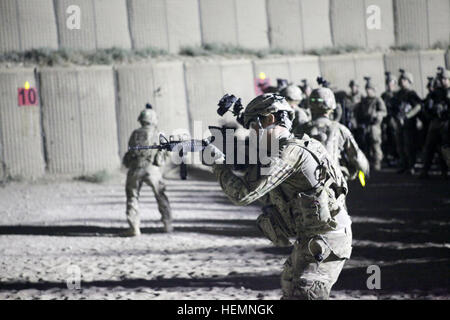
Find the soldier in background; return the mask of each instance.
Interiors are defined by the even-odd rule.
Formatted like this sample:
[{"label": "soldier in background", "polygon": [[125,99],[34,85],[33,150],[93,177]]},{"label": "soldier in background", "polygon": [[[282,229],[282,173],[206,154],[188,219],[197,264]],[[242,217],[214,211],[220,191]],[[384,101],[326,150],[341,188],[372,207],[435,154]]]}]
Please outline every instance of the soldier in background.
[{"label": "soldier in background", "polygon": [[363,152],[359,148],[349,129],[340,123],[329,118],[336,106],[335,98],[333,92],[327,88],[320,88],[313,91],[310,98],[310,103],[313,120],[301,127],[299,131],[293,131],[296,135],[300,137],[306,134],[318,140],[324,145],[331,157],[339,167],[347,180],[354,180],[357,176],[360,170],[364,172],[367,177],[370,171],[369,167],[369,163]]},{"label": "soldier in background", "polygon": [[293,125],[293,130],[297,130],[304,124],[311,120],[311,111],[307,108],[300,107],[300,103],[303,98],[302,93],[299,87],[294,85],[289,85],[281,91],[280,95],[284,97],[294,111],[295,117]]},{"label": "soldier in background", "polygon": [[359,87],[357,83],[353,80],[349,81],[350,92],[343,91],[339,91],[335,93],[337,102],[342,108],[342,116],[339,120],[335,118],[338,121],[345,125],[354,135],[356,130],[357,125],[356,120],[354,116],[354,109],[357,104],[361,101],[362,96],[359,91]]},{"label": "soldier in background", "polygon": [[[232,202],[238,205],[248,205],[268,195],[271,204],[267,210],[272,207],[278,213],[280,218],[289,217],[276,225],[297,239],[290,257],[285,263],[281,281],[282,285],[283,299],[327,299],[346,261],[350,257],[352,237],[351,232],[351,222],[345,207],[345,198],[348,191],[346,182],[339,168],[330,157],[324,147],[316,140],[305,135],[302,139],[295,138],[290,131],[293,118],[292,109],[283,98],[272,94],[266,94],[257,97],[249,103],[244,113],[244,127],[253,128],[258,135],[267,140],[277,139],[279,150],[271,150],[271,143],[266,143],[272,155],[270,164],[265,168],[266,173],[253,182],[234,174],[229,166],[225,165],[223,156],[218,149],[208,151],[219,156],[213,164],[213,170],[223,190]],[[284,221],[291,224],[281,226]]]},{"label": "soldier in background", "polygon": [[385,72],[386,80],[385,82],[386,86],[386,90],[381,96],[384,102],[386,107],[387,115],[384,119],[382,123],[383,136],[382,149],[385,156],[386,163],[389,165],[393,165],[398,158],[396,141],[396,137],[398,134],[398,128],[396,120],[396,111],[393,104],[394,95],[397,89],[397,78],[389,72]]},{"label": "soldier in background", "polygon": [[[120,235],[125,236],[137,236],[141,234],[140,229],[140,220],[138,208],[138,204],[141,187],[145,183],[153,190],[166,232],[173,232],[170,204],[165,192],[165,186],[160,169],[164,164],[168,156],[167,151],[159,151],[155,149],[149,150],[134,150],[130,149],[125,155],[123,159],[123,164],[128,170],[126,182],[126,195],[127,199],[126,212],[127,220],[129,224],[129,229]],[[138,120],[141,124],[141,128],[134,130],[129,140],[128,144],[129,148],[152,145],[158,142],[157,121],[157,114],[148,103],[146,107],[139,115]]]},{"label": "soldier in background", "polygon": [[425,108],[430,118],[430,123],[428,129],[424,150],[424,166],[420,176],[422,178],[427,178],[429,169],[430,169],[434,155],[437,153],[442,175],[446,179],[448,168],[444,156],[441,152],[441,149],[444,144],[447,137],[446,132],[448,133],[448,127],[450,104],[450,85],[449,81],[450,71],[442,69],[437,76],[438,81],[437,85],[429,95],[425,101],[426,103]]},{"label": "soldier in background", "polygon": [[354,112],[357,124],[357,137],[356,141],[361,145],[373,168],[377,171],[381,170],[381,164],[383,157],[383,153],[381,148],[382,136],[381,124],[387,113],[384,102],[380,98],[376,96],[376,91],[369,77],[365,77],[366,83],[365,89],[367,94],[355,108]]},{"label": "soldier in background", "polygon": [[277,78],[277,86],[269,86],[262,91],[265,93],[273,93],[280,94],[280,92],[289,86],[289,83],[287,79]]},{"label": "soldier in background", "polygon": [[416,161],[418,129],[418,116],[422,108],[422,101],[415,91],[411,88],[414,80],[412,74],[401,69],[400,70],[399,84],[400,90],[394,94],[393,102],[394,108],[398,109],[396,121],[399,128],[397,138],[398,153],[400,158],[400,167],[398,173],[404,173],[415,174],[414,166]]},{"label": "soldier in background", "polygon": [[303,94],[303,99],[300,104],[300,108],[301,107],[305,109],[309,109],[309,98],[312,91],[313,90],[309,83],[307,79],[302,79],[302,85],[299,86]]}]

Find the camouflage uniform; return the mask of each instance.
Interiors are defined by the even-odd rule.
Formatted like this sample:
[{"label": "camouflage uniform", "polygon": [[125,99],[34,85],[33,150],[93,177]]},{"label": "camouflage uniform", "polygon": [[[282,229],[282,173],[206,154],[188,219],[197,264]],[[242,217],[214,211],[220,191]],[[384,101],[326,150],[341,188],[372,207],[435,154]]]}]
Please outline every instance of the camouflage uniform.
[{"label": "camouflage uniform", "polygon": [[396,115],[395,114],[393,106],[392,101],[394,97],[394,92],[390,91],[385,91],[381,97],[384,102],[386,107],[387,115],[383,121],[382,125],[383,131],[383,147],[384,151],[387,156],[391,156],[391,158],[397,158],[398,154],[397,153],[396,139],[395,138],[398,133],[398,126],[395,120]]},{"label": "camouflage uniform", "polygon": [[[313,120],[305,125],[298,131],[293,132],[300,137],[304,134],[306,134],[320,141],[325,147],[327,151],[335,163],[339,165],[342,172],[348,181],[356,178],[359,170],[363,171],[366,175],[369,175],[369,164],[364,154],[359,148],[349,129],[337,122],[329,119],[329,115],[334,109],[336,104],[333,92],[325,88],[313,90],[311,97],[314,101],[310,103],[312,110],[312,114]],[[322,97],[323,102],[316,101]]]},{"label": "camouflage uniform", "polygon": [[365,154],[368,156],[371,163],[376,170],[381,170],[381,163],[383,159],[383,153],[381,148],[382,140],[382,133],[381,124],[384,118],[387,114],[386,108],[384,103],[379,97],[370,97],[366,96],[362,100],[355,109],[355,116],[357,124],[357,133],[358,131],[357,140],[358,144],[362,146]]},{"label": "camouflage uniform", "polygon": [[[330,157],[322,144],[306,135],[301,139],[296,138],[287,129],[278,137],[279,145],[279,152],[271,157],[271,161],[266,174],[251,182],[247,177],[237,177],[227,165],[215,164],[213,170],[223,190],[233,203],[240,205],[247,205],[266,196],[270,205],[265,208],[266,217],[261,217],[257,220],[263,220],[269,225],[265,232],[273,232],[272,237],[296,237],[297,240],[291,255],[285,263],[281,279],[283,299],[328,299],[332,285],[336,282],[344,264],[351,254],[351,221],[345,209],[345,198],[348,191],[346,182],[341,172]],[[265,95],[256,98],[248,105],[244,114],[244,121],[247,128],[252,121],[281,110],[283,112],[289,108],[287,103]]]},{"label": "camouflage uniform", "polygon": [[[431,93],[429,102],[430,102],[428,113],[429,113],[431,119],[428,130],[424,150],[424,166],[420,177],[426,177],[431,166],[434,154],[437,152],[442,174],[445,176],[447,175],[448,167],[443,154],[439,150],[440,148],[445,142],[448,125],[450,108],[450,88],[442,87],[437,88]],[[442,75],[448,79],[450,72],[446,70]]]},{"label": "camouflage uniform", "polygon": [[[357,104],[361,102],[362,97],[359,92],[355,93],[348,93],[344,91],[336,91],[337,106],[339,106],[334,113],[336,115],[331,119],[340,119],[336,121],[338,121],[350,129],[352,133],[356,130],[357,125],[356,120],[354,116],[354,110]],[[341,110],[339,112],[338,109],[340,106]],[[340,112],[341,116],[337,117]]]},{"label": "camouflage uniform", "polygon": [[290,85],[283,89],[280,94],[284,97],[294,110],[295,116],[293,124],[293,130],[300,128],[304,124],[311,120],[311,113],[306,103],[301,104],[302,98],[302,94],[301,90],[298,86]]},{"label": "camouflage uniform", "polygon": [[[418,120],[417,116],[421,109],[422,105],[422,101],[415,91],[414,91],[409,88],[403,88],[395,93],[393,100],[393,105],[396,110],[395,113],[397,115],[396,120],[399,129],[396,139],[400,161],[400,173],[407,171],[414,174],[414,167],[416,160],[418,129]],[[409,73],[405,73],[398,79],[404,79],[413,84],[413,76]]]},{"label": "camouflage uniform", "polygon": [[[140,221],[138,207],[139,196],[141,188],[144,183],[151,187],[154,193],[166,232],[172,232],[171,219],[171,210],[169,202],[165,192],[166,188],[160,170],[168,155],[166,151],[154,150],[129,150],[125,155],[123,161],[124,166],[129,169],[126,181],[126,190],[127,202],[126,213],[128,222],[130,226],[129,235],[140,235]],[[156,114],[153,110],[145,109],[140,115],[138,119],[141,123],[142,127],[133,131],[128,143],[129,147],[144,146],[152,145],[157,143],[157,123]]]}]

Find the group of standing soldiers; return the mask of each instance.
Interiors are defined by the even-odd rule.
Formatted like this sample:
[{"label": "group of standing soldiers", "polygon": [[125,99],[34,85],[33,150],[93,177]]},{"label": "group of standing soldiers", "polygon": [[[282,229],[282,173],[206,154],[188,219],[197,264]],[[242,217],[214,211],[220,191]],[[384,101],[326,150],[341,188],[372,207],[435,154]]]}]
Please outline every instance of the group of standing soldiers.
[{"label": "group of standing soldiers", "polygon": [[[350,91],[335,91],[336,107],[327,117],[345,126],[352,134],[356,142],[370,162],[372,170],[377,171],[381,169],[382,163],[390,167],[398,167],[398,173],[415,174],[415,166],[420,157],[423,165],[419,178],[426,178],[436,154],[443,178],[447,176],[448,166],[445,155],[449,147],[449,114],[450,110],[449,71],[439,67],[436,76],[428,78],[428,95],[423,99],[412,89],[414,79],[412,74],[401,69],[399,77],[395,77],[392,73],[386,71],[386,91],[378,96],[374,85],[369,77],[365,78],[365,96],[360,92],[358,84],[352,79],[349,84]],[[312,90],[307,81],[303,79],[303,84],[299,86],[289,85],[278,88],[278,92],[286,98],[291,104],[296,106],[296,119],[294,123],[294,132],[302,132],[321,129],[320,121],[314,121],[313,112],[310,107],[310,95]],[[327,88],[330,84],[320,77],[318,81],[321,86]],[[303,125],[308,122],[312,128]],[[287,82],[279,81],[281,85]],[[319,140],[324,139],[318,136]]]},{"label": "group of standing soldiers", "polygon": [[437,156],[442,176],[447,178],[448,164],[444,153],[449,144],[450,82],[449,78],[450,72],[440,67],[435,77],[429,77],[429,82],[427,86],[428,93],[425,99],[421,99],[415,91],[411,89],[414,80],[412,74],[401,70],[398,85],[400,89],[396,92],[397,80],[390,73],[386,73],[386,82],[387,90],[382,96],[387,106],[388,114],[383,123],[384,133],[384,146],[388,159],[398,160],[399,173],[407,173],[414,174],[417,158],[421,155],[423,166],[419,178],[427,178],[435,155]]}]

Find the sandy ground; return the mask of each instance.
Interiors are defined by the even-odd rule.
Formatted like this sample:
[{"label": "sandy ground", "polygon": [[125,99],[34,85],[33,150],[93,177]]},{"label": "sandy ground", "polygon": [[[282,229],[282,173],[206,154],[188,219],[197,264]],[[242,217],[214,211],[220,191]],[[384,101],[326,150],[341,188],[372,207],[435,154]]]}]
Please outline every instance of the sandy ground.
[{"label": "sandy ground", "polygon": [[[242,208],[232,205],[223,195],[217,183],[209,178],[191,176],[188,181],[167,180],[169,197],[173,208],[175,233],[163,234],[155,201],[149,188],[143,189],[141,200],[142,236],[138,238],[121,238],[116,235],[127,226],[125,216],[124,174],[105,184],[96,184],[71,180],[43,181],[32,183],[14,182],[0,188],[0,299],[280,299],[279,274],[291,248],[277,249],[261,236],[254,223],[260,209],[255,206]],[[352,182],[348,205],[353,221],[354,251],[332,293],[332,299],[449,299],[449,236],[450,192],[449,182],[436,177],[424,182],[412,177],[397,175],[391,172],[382,172],[372,178],[365,189]],[[367,290],[367,267],[374,264],[381,267],[381,290]],[[68,289],[77,271],[77,267],[81,274],[80,289]]]}]

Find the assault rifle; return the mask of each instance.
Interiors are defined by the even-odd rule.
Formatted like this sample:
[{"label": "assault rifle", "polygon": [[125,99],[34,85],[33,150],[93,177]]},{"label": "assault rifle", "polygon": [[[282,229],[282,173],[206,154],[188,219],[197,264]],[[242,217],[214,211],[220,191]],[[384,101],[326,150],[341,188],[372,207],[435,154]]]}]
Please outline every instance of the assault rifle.
[{"label": "assault rifle", "polygon": [[182,139],[176,140],[172,137],[169,138],[169,140],[161,133],[159,137],[159,145],[155,144],[150,146],[141,146],[129,147],[129,150],[158,150],[160,151],[165,150],[171,152],[177,152],[180,157],[181,161],[180,168],[180,176],[182,180],[187,180],[187,167],[184,161],[184,156],[189,152],[199,152],[204,150],[214,139],[214,136],[208,139],[200,140],[191,139],[183,140]]}]

